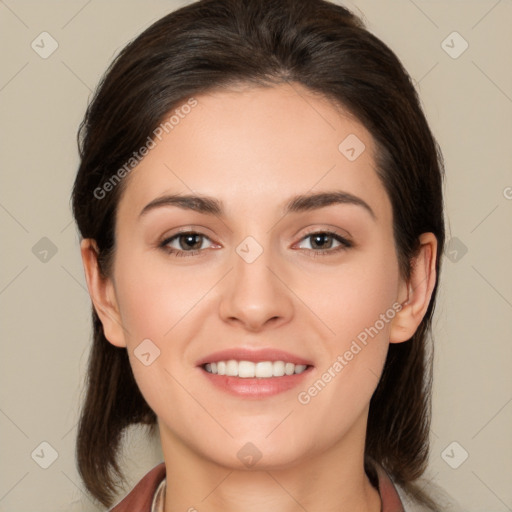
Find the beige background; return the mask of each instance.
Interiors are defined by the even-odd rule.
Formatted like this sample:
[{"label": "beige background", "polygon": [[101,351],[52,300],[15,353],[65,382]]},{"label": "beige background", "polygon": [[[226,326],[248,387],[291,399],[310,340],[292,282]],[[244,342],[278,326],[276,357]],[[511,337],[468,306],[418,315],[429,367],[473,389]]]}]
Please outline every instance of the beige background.
[{"label": "beige background", "polygon": [[[76,132],[92,90],[115,53],[149,24],[183,3],[169,0],[79,1],[0,0],[1,65],[0,84],[1,130],[1,169],[0,208],[2,260],[0,279],[1,326],[0,399],[0,512],[97,511],[84,493],[73,462],[77,415],[88,348],[90,305],[79,257],[78,240],[69,207],[70,190],[77,167]],[[444,151],[447,172],[446,193],[449,250],[445,254],[441,293],[435,321],[436,349],[434,412],[429,476],[448,490],[468,512],[512,511],[512,279],[510,267],[512,260],[511,216],[512,200],[512,1],[354,0],[344,4],[363,13],[369,27],[397,53],[417,83],[427,116]],[[160,460],[159,448],[135,435],[126,457],[132,483]],[[56,51],[44,60],[30,45],[45,30],[59,43]],[[59,456],[46,470],[39,465],[51,462],[52,448]],[[470,46],[457,58],[453,58],[464,46],[464,39]],[[456,470],[449,466],[460,464],[466,452],[470,455]]]}]

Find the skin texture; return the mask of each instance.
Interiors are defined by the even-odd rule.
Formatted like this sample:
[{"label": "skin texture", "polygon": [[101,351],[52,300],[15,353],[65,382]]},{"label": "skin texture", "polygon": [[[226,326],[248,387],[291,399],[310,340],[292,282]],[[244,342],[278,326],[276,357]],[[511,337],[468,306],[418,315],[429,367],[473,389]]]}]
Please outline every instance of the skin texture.
[{"label": "skin texture", "polygon": [[[297,85],[287,84],[265,88],[243,87],[197,96],[198,105],[154,147],[129,177],[119,205],[116,223],[116,248],[112,275],[105,279],[98,274],[94,241],[82,241],[82,256],[90,294],[103,324],[106,337],[114,345],[127,348],[137,384],[157,415],[168,476],[166,512],[195,509],[202,511],[380,511],[380,498],[363,471],[363,453],[369,402],[382,371],[389,343],[408,341],[425,315],[435,281],[436,237],[425,232],[409,284],[400,278],[393,238],[391,204],[374,168],[374,142],[364,127],[327,100]],[[264,399],[242,399],[211,386],[196,361],[212,352],[235,347],[281,349],[311,361],[314,367],[299,387]],[[298,393],[308,389],[351,345],[359,333],[370,327],[394,305],[403,304],[400,310],[307,405],[298,402]],[[343,203],[283,216],[283,207],[293,195],[342,189],[364,200],[373,209],[375,219],[361,206]],[[154,199],[170,193],[209,195],[223,202],[224,216],[210,215],[172,206],[157,207],[140,216],[141,209]],[[176,257],[159,244],[182,229],[206,235],[198,240],[199,254]],[[143,339],[149,339],[160,349],[160,357],[146,367],[133,354]],[[309,234],[333,230],[353,243],[352,247],[336,252],[341,243],[327,237],[322,255]],[[247,263],[235,250],[248,235],[254,238],[264,251],[253,263]],[[355,134],[367,148],[352,162],[337,147],[349,134]],[[249,441],[263,456],[249,469],[236,454]],[[178,238],[167,245],[186,252],[188,246]]]}]

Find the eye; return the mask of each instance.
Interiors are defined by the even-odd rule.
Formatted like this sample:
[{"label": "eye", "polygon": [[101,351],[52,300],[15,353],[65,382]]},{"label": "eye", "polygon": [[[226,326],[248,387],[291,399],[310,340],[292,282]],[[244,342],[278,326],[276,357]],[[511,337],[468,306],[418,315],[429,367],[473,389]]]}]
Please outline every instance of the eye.
[{"label": "eye", "polygon": [[[160,247],[168,253],[178,257],[194,256],[209,248],[217,248],[221,246],[215,244],[204,234],[192,231],[188,231],[179,233],[167,238],[160,243]],[[354,244],[335,232],[327,231],[319,231],[307,234],[299,244],[298,248],[309,252],[313,256],[333,254],[351,248]],[[308,241],[305,245],[303,241]]]},{"label": "eye", "polygon": [[205,245],[205,241],[212,242],[206,235],[191,231],[189,232],[181,232],[171,237],[167,238],[161,242],[160,247],[170,254],[177,256],[182,256],[184,257],[197,255],[201,251],[207,248]]},{"label": "eye", "polygon": [[307,234],[302,240],[309,240],[309,242],[305,244],[310,247],[304,247],[299,245],[299,249],[311,251],[313,256],[322,255],[326,255],[336,253],[353,247],[353,243],[335,232],[327,231],[319,231]]}]

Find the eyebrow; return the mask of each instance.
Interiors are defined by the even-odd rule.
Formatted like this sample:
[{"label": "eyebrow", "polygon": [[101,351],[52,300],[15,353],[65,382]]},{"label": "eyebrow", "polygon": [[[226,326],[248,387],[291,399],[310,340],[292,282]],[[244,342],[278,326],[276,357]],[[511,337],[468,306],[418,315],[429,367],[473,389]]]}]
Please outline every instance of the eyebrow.
[{"label": "eyebrow", "polygon": [[[313,210],[337,204],[347,204],[360,206],[370,214],[373,220],[377,219],[376,215],[370,206],[362,199],[352,194],[342,191],[328,191],[315,193],[303,194],[292,197],[285,205],[283,214],[294,213]],[[140,217],[155,209],[162,207],[174,206],[179,208],[191,210],[201,213],[224,217],[224,209],[221,201],[215,198],[208,196],[171,194],[156,198],[146,205],[139,214]]]}]

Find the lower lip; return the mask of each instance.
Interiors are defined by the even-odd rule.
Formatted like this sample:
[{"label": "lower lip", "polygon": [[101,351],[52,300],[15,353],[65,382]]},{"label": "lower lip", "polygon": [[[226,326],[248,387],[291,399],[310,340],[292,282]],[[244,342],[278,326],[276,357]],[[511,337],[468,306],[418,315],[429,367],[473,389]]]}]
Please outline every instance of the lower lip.
[{"label": "lower lip", "polygon": [[243,378],[213,374],[208,372],[201,367],[201,371],[213,385],[224,391],[236,396],[257,399],[269,397],[288,391],[299,385],[313,368],[309,366],[304,372],[287,376],[267,378]]}]

